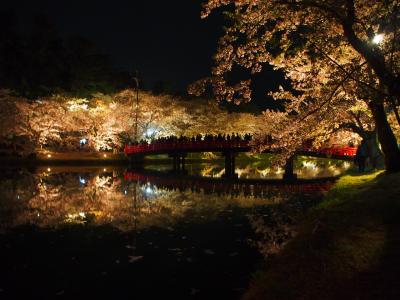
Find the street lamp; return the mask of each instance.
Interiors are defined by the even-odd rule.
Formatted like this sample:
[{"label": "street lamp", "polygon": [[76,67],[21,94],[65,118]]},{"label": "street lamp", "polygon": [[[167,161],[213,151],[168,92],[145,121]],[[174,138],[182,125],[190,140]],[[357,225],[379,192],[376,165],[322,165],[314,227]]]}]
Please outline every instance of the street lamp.
[{"label": "street lamp", "polygon": [[139,83],[138,72],[136,69],[135,76],[134,78],[133,76],[134,83],[135,81],[136,93],[136,99],[135,116],[135,129],[134,134],[135,138],[135,142],[138,142],[138,118],[139,100]]},{"label": "street lamp", "polygon": [[382,34],[377,34],[373,37],[372,42],[375,44],[379,44],[383,41],[384,35]]}]

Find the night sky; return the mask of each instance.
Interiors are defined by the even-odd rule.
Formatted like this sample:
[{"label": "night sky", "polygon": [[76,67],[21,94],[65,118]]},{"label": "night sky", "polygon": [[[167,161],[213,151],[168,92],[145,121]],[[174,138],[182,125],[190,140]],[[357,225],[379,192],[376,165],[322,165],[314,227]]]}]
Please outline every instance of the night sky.
[{"label": "night sky", "polygon": [[222,19],[216,15],[206,20],[200,19],[201,0],[137,1],[133,0],[127,1],[118,0],[110,1],[89,0],[73,1],[14,0],[2,5],[2,9],[11,10],[17,14],[19,21],[24,23],[24,27],[28,28],[33,16],[39,14],[47,15],[63,36],[82,36],[91,40],[106,54],[110,56],[115,65],[129,71],[137,69],[149,89],[158,80],[174,84],[176,89],[185,89],[190,82],[208,75],[212,64],[212,56],[216,48],[218,38],[222,33],[221,27]]},{"label": "night sky", "polygon": [[[224,23],[222,15],[218,12],[205,19],[200,18],[202,0],[137,1],[133,0],[128,1],[118,0],[111,1],[91,0],[71,1],[51,0],[14,0],[2,5],[2,10],[10,10],[16,13],[25,30],[29,28],[29,23],[35,15],[43,14],[48,16],[63,37],[81,36],[93,41],[102,52],[110,57],[113,63],[122,69],[131,72],[137,69],[146,89],[152,89],[157,81],[162,81],[168,84],[171,89],[181,93],[186,91],[187,85],[196,80],[209,75],[213,62],[212,58],[217,46],[218,38],[223,34],[222,27]],[[254,96],[258,103],[265,102],[265,90],[276,88],[282,81],[276,73],[268,71],[256,80],[258,91]]]}]

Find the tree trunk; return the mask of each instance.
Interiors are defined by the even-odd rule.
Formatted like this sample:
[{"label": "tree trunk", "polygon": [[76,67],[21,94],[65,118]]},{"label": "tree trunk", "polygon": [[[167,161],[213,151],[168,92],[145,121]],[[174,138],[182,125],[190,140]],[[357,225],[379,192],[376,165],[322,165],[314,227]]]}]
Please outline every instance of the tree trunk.
[{"label": "tree trunk", "polygon": [[379,141],[381,145],[385,158],[385,167],[386,171],[391,172],[400,172],[400,151],[397,144],[397,141],[389,124],[387,120],[386,114],[384,110],[384,106],[383,103],[376,101],[370,101],[370,107],[375,123]]},{"label": "tree trunk", "polygon": [[368,132],[365,132],[363,136],[363,140],[365,141],[367,148],[367,152],[370,164],[371,164],[374,169],[379,169],[384,167],[384,156],[382,152],[379,147],[379,144],[378,144],[376,131],[372,131]]}]

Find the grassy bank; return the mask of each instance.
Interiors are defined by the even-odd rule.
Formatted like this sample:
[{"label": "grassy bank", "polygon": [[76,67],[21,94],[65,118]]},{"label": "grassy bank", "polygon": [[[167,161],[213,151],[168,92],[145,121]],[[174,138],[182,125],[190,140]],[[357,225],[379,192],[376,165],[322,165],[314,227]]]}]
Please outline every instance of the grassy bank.
[{"label": "grassy bank", "polygon": [[361,176],[347,175],[339,179],[336,185],[326,196],[323,202],[313,210],[301,226],[296,237],[291,241],[279,255],[270,259],[266,271],[259,274],[253,281],[250,288],[245,295],[244,299],[400,299],[400,286],[398,282],[400,271],[400,174],[384,174],[379,172]]}]

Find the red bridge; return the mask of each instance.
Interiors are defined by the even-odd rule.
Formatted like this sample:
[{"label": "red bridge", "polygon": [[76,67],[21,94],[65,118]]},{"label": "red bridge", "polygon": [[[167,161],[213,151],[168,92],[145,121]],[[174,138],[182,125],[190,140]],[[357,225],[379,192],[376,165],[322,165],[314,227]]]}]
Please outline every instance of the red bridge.
[{"label": "red bridge", "polygon": [[[251,149],[250,141],[244,140],[223,140],[213,139],[211,140],[184,140],[162,141],[156,142],[149,144],[126,145],[124,149],[125,154],[129,156],[132,162],[139,163],[143,161],[142,156],[158,154],[167,154],[173,158],[173,166],[174,170],[183,170],[185,167],[185,158],[188,152],[221,152],[225,158],[225,177],[235,177],[235,157],[238,152],[249,152]],[[303,155],[319,157],[327,157],[335,159],[342,159],[347,160],[352,159],[356,153],[357,147],[343,147],[339,146],[323,147],[317,149],[305,146],[304,148],[296,152],[296,155]],[[284,178],[291,179],[297,178],[293,171],[293,164],[294,156],[287,161],[285,168],[285,173]]]},{"label": "red bridge", "polygon": [[[210,140],[212,141],[203,140],[201,141],[165,141],[148,144],[130,145],[125,146],[124,151],[126,155],[145,155],[178,153],[201,152],[249,152],[251,148],[249,141],[223,140]],[[346,147],[333,145],[332,147],[322,147],[318,149],[309,147],[305,147],[298,153],[305,154],[309,153],[310,155],[315,154],[323,156],[337,156],[345,158],[355,156],[358,147]]]}]

